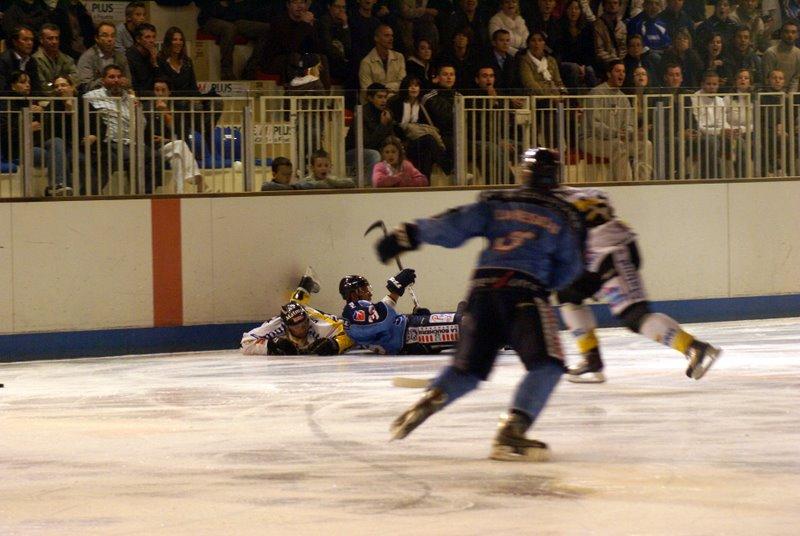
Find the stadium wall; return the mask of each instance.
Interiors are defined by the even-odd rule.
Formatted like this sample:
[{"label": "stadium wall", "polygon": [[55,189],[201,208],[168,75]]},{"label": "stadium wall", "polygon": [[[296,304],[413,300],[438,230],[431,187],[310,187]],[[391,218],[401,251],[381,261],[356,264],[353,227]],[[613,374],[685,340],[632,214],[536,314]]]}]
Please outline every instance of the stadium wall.
[{"label": "stadium wall", "polygon": [[[338,279],[349,272],[366,274],[378,295],[386,278],[397,271],[395,265],[380,266],[371,248],[378,234],[363,238],[364,229],[379,218],[391,225],[402,220],[429,215],[475,199],[477,191],[443,190],[423,191],[308,193],[143,199],[1,202],[0,212],[0,360],[236,348],[241,332],[275,313],[308,264],[315,267],[323,288],[313,302],[324,310],[339,312]],[[644,275],[651,297],[663,311],[674,314],[683,322],[800,315],[800,181],[606,186],[619,212],[640,234]],[[463,298],[470,271],[482,244],[477,239],[462,249],[450,250],[429,246],[405,256],[404,263],[418,271],[417,293],[426,307],[449,311]]]}]

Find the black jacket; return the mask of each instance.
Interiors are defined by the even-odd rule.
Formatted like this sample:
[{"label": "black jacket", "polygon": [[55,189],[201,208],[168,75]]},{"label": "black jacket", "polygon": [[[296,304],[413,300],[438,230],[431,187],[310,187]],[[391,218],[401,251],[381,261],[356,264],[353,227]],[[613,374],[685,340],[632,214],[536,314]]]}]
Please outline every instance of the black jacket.
[{"label": "black jacket", "polygon": [[39,78],[37,61],[32,57],[30,57],[24,70],[20,68],[21,62],[17,58],[13,50],[9,48],[0,55],[0,93],[8,94],[11,90],[10,76],[15,71],[22,70],[29,75],[31,86],[31,94],[36,95],[41,94],[42,90]]}]

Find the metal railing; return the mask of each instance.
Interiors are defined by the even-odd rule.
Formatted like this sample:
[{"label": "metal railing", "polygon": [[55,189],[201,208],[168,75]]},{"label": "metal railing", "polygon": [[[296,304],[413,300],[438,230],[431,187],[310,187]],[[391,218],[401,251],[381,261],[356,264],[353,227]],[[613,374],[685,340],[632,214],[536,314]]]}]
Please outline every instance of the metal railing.
[{"label": "metal railing", "polygon": [[[0,197],[42,196],[46,193],[86,195],[126,195],[148,193],[237,192],[256,191],[272,177],[271,162],[281,155],[294,164],[294,181],[303,177],[311,155],[322,148],[330,157],[333,176],[358,178],[360,187],[371,183],[364,156],[363,135],[364,108],[349,118],[341,96],[182,97],[39,98],[14,97],[0,98]],[[637,96],[617,93],[606,95],[500,97],[456,96],[454,114],[453,175],[447,177],[434,165],[439,184],[513,184],[520,153],[531,144],[560,148],[566,183],[701,179],[767,178],[797,176],[800,171],[800,94],[774,93],[746,94],[645,94]],[[354,129],[355,147],[345,145],[347,129]]]}]

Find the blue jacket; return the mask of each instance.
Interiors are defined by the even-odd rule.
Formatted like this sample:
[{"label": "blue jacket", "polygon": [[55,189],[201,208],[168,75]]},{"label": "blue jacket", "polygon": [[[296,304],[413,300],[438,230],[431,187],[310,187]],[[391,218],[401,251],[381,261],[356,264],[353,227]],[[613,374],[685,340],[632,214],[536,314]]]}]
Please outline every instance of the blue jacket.
[{"label": "blue jacket", "polygon": [[525,187],[514,190],[482,192],[477,203],[456,208],[436,217],[414,221],[418,227],[418,239],[422,242],[453,248],[473,237],[485,237],[489,242],[480,255],[477,268],[491,268],[510,269],[530,275],[547,290],[560,289],[572,282],[583,271],[583,249],[584,233],[579,214],[572,206],[543,191]]},{"label": "blue jacket", "polygon": [[345,332],[358,344],[385,354],[399,354],[404,344],[407,319],[406,315],[398,314],[394,308],[396,304],[387,296],[381,301],[373,304],[368,301],[347,302],[341,315],[345,322]]},{"label": "blue jacket", "polygon": [[648,18],[643,11],[628,21],[627,26],[627,36],[638,35],[642,36],[644,46],[651,50],[661,51],[669,47],[671,43],[671,39],[668,30],[668,26],[666,22],[659,18],[659,14],[654,18]]}]

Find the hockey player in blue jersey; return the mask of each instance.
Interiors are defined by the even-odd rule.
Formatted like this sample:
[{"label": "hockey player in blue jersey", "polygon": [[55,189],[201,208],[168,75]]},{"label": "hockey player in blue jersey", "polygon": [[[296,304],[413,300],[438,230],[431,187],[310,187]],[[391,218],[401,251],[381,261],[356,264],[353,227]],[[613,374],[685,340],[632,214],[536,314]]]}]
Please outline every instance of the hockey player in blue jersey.
[{"label": "hockey player in blue jersey", "polygon": [[583,229],[580,216],[572,205],[552,195],[550,190],[560,182],[560,164],[557,152],[544,148],[526,150],[521,166],[525,184],[520,189],[484,192],[476,203],[451,210],[436,217],[403,224],[378,243],[377,250],[383,262],[426,243],[456,248],[471,237],[485,237],[489,242],[482,252],[472,278],[471,290],[461,324],[461,336],[451,365],[443,369],[420,400],[396,419],[390,426],[394,439],[402,439],[433,414],[472,390],[489,377],[498,350],[508,343],[516,350],[527,371],[497,432],[490,457],[499,460],[544,460],[548,458],[547,444],[527,438],[525,434],[542,410],[565,370],[556,316],[548,301],[549,292],[569,285],[583,270]]},{"label": "hockey player in blue jersey", "polygon": [[359,275],[348,275],[341,279],[339,287],[340,294],[347,302],[342,313],[347,334],[359,345],[384,354],[397,354],[404,353],[427,354],[454,347],[459,335],[460,313],[431,313],[427,310],[417,309],[413,315],[400,314],[396,310],[397,301],[416,280],[415,270],[406,268],[388,280],[386,287],[389,292],[380,302],[372,303],[372,289],[367,279]]}]

